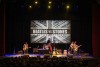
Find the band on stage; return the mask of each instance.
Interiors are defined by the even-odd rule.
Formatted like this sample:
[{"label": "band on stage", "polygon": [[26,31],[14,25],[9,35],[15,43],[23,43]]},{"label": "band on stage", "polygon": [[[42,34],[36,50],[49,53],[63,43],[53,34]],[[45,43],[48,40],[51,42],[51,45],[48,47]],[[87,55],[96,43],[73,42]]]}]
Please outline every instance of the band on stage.
[{"label": "band on stage", "polygon": [[[68,49],[69,50],[65,50],[62,52],[67,52],[67,54],[73,54],[74,55],[78,54],[79,48],[83,45],[77,45],[76,41],[72,41]],[[42,48],[44,51],[44,49],[49,51],[50,54],[62,54],[58,52],[57,49],[56,50],[54,46],[53,48],[51,41],[49,39],[45,45],[44,43]],[[23,52],[24,54],[28,54],[28,49],[32,47],[29,47],[28,43],[26,41],[25,44],[23,46]]]}]

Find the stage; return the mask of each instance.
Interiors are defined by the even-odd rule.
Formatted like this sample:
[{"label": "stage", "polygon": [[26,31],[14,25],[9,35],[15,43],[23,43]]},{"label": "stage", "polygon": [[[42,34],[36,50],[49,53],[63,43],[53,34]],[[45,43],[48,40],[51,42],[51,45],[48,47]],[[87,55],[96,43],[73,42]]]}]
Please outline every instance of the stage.
[{"label": "stage", "polygon": [[87,58],[85,59],[89,58],[93,58],[93,56],[87,55],[89,56],[76,55],[77,56],[69,55],[62,55],[64,54],[60,55],[56,55],[44,54],[6,54],[2,57],[9,57],[7,58],[14,57],[26,57],[24,56],[29,57],[38,57],[42,58],[47,57],[53,58],[54,57],[59,57],[57,58],[61,57],[61,58],[65,57],[69,58],[78,59]]}]

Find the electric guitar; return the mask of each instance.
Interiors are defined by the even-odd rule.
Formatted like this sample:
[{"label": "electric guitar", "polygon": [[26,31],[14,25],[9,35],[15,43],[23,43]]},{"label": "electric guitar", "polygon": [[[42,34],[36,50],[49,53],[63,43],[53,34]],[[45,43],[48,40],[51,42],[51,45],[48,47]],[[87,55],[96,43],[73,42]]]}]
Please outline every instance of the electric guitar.
[{"label": "electric guitar", "polygon": [[80,46],[76,45],[74,48],[74,51],[78,51],[78,49],[83,45],[78,45]]}]

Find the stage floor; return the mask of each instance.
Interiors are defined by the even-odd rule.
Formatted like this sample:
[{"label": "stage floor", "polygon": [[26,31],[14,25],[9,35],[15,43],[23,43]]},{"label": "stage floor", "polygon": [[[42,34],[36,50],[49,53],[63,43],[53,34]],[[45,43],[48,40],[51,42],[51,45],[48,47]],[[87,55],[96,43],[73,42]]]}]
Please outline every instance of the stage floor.
[{"label": "stage floor", "polygon": [[[37,57],[44,58],[46,56],[51,56],[47,54],[5,54],[4,57],[21,57],[27,55],[30,57]],[[71,55],[72,56],[60,55],[52,55],[51,58],[54,57],[70,57],[78,59],[81,58],[93,58],[93,56],[83,56],[79,55],[75,56]]]}]

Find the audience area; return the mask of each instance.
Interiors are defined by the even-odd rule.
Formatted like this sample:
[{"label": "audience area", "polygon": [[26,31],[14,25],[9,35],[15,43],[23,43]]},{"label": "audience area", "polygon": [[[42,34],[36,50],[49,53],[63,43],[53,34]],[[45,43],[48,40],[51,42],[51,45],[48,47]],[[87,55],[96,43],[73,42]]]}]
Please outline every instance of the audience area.
[{"label": "audience area", "polygon": [[4,58],[0,58],[0,67],[100,67],[100,60],[98,59],[90,58],[92,59],[88,58],[90,59],[85,59],[79,58],[81,59],[76,59],[64,57],[63,58],[61,57],[58,58],[56,57],[51,58],[47,57],[42,58],[38,57],[14,57],[6,58],[8,57]]}]

